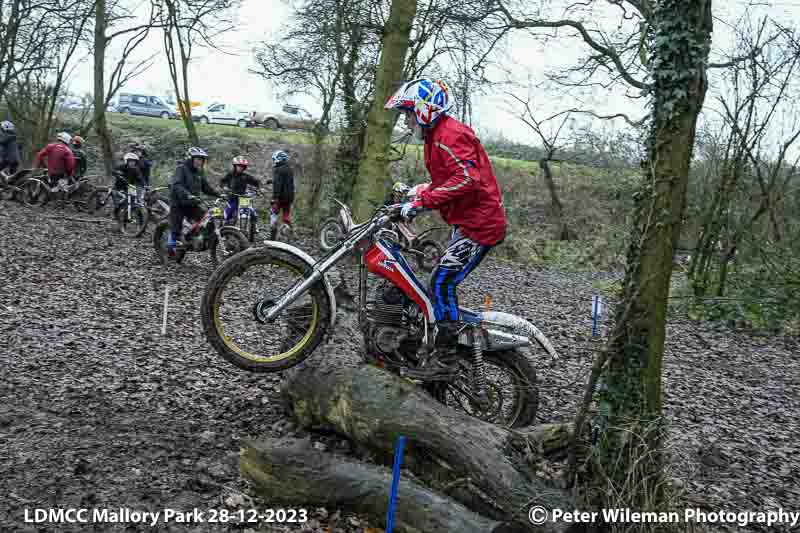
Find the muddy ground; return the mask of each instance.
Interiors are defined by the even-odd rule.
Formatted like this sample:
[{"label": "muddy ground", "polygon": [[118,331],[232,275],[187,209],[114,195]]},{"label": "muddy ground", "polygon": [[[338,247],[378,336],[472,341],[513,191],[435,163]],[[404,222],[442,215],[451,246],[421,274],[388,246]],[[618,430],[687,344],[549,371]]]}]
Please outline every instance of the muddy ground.
[{"label": "muddy ground", "polygon": [[[309,508],[310,522],[303,525],[215,524],[151,528],[111,524],[41,525],[24,521],[37,508],[128,508],[141,511],[267,508],[270,502],[255,501],[238,475],[238,454],[243,438],[259,436],[301,435],[286,418],[278,393],[280,375],[254,375],[234,368],[213,352],[200,331],[198,304],[211,267],[207,255],[191,254],[183,266],[166,268],[157,262],[148,236],[131,240],[113,232],[111,224],[63,219],[90,217],[66,211],[25,207],[6,202],[0,205],[0,481],[0,531],[334,531],[371,533],[379,530],[365,518],[335,509]],[[672,422],[673,474],[680,479],[691,505],[710,510],[800,510],[800,450],[797,415],[800,410],[800,348],[794,340],[752,336],[674,317],[670,322],[664,375],[665,409]],[[616,274],[581,274],[531,270],[489,259],[462,285],[463,302],[478,307],[490,289],[495,307],[530,318],[548,335],[563,358],[555,364],[540,364],[541,400],[539,421],[567,420],[573,415],[593,353],[602,343],[590,338],[589,306],[592,284]],[[359,357],[351,334],[340,332],[336,341],[319,350],[335,349]],[[166,335],[161,335],[164,286],[171,285]],[[732,525],[727,531],[789,531],[785,528]],[[335,438],[311,436],[329,446],[346,449],[348,444]],[[318,256],[313,239],[306,237],[301,247]],[[607,318],[599,333],[607,334]]]}]

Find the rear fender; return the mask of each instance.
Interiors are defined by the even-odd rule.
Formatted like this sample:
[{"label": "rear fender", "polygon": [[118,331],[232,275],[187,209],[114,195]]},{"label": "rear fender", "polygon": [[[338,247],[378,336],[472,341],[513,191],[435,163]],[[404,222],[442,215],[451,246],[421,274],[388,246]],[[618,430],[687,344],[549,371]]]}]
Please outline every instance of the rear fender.
[{"label": "rear fender", "polygon": [[[294,255],[302,260],[310,270],[313,266],[315,261],[309,254],[298,248],[287,243],[277,241],[265,240],[262,245],[263,247],[277,249]],[[330,304],[331,326],[335,325],[336,319],[336,297],[334,293],[333,288],[327,276],[323,275],[322,279],[323,285],[328,296]]]},{"label": "rear fender", "polygon": [[[478,313],[463,309],[467,315],[472,315],[472,321],[480,321],[486,328],[489,337],[487,351],[505,350],[509,348],[531,346],[533,339],[555,360],[559,359],[557,352],[545,335],[532,323],[518,316],[508,313],[492,311]],[[502,327],[494,330],[493,325]]]}]

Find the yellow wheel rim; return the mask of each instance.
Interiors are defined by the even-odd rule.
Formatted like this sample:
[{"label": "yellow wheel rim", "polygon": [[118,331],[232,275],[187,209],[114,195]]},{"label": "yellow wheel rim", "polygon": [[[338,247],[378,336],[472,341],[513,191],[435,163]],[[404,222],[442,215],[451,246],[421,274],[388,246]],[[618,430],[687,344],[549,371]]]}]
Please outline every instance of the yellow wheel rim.
[{"label": "yellow wheel rim", "polygon": [[[318,303],[316,299],[312,298],[312,312],[310,324],[308,329],[304,336],[290,349],[285,352],[270,356],[260,356],[244,350],[240,347],[225,333],[219,317],[220,297],[221,292],[217,291],[215,295],[213,303],[213,316],[214,326],[226,347],[236,353],[241,357],[254,362],[277,362],[294,356],[308,343],[316,328],[320,315]],[[289,264],[279,260],[273,260],[274,262],[284,266],[291,271],[302,275],[301,271]]]}]

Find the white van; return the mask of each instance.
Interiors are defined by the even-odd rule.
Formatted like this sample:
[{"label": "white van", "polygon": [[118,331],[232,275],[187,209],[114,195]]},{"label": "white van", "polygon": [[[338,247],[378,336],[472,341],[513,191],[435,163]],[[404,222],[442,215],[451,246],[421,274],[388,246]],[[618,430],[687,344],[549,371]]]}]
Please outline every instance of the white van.
[{"label": "white van", "polygon": [[234,125],[243,128],[248,127],[250,119],[250,112],[229,104],[221,102],[215,102],[210,105],[198,108],[192,110],[192,114],[193,120],[205,124],[209,124]]}]

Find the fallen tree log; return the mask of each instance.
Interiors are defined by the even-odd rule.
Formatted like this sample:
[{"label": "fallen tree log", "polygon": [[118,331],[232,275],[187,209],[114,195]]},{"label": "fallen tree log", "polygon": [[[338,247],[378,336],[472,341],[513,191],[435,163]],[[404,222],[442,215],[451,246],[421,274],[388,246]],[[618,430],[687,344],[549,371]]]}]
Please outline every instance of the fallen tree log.
[{"label": "fallen tree log", "polygon": [[287,372],[283,385],[283,394],[291,411],[302,428],[331,430],[378,454],[386,464],[390,464],[396,439],[403,434],[407,439],[404,464],[433,487],[466,477],[470,483],[448,493],[467,507],[496,520],[523,524],[531,531],[566,531],[564,525],[556,524],[535,528],[527,521],[528,510],[535,504],[550,509],[576,509],[572,498],[552,482],[532,476],[531,464],[548,451],[564,449],[570,432],[566,426],[539,426],[523,433],[495,426],[441,405],[417,386],[375,366],[347,364],[337,357],[311,359]]},{"label": "fallen tree log", "polygon": [[[296,507],[301,503],[339,508],[370,515],[384,528],[391,485],[391,471],[386,468],[349,459],[314,449],[308,440],[288,439],[264,439],[248,443],[241,455],[240,471],[252,483],[259,495],[272,502],[287,502]],[[512,532],[509,526],[475,513],[449,498],[443,497],[415,482],[401,477],[398,489],[395,524],[397,531],[411,533],[429,533],[450,532],[469,533]]]}]

